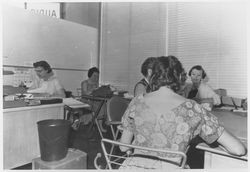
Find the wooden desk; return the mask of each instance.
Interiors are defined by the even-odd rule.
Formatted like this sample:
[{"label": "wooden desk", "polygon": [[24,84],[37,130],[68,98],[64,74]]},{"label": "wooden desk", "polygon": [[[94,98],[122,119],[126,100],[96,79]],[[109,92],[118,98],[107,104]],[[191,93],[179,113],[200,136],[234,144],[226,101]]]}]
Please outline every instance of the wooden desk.
[{"label": "wooden desk", "polygon": [[[208,145],[204,143],[200,143],[195,147],[197,148],[205,151],[204,166],[205,169],[216,168],[247,168],[247,163],[248,159],[246,155],[242,157],[238,157],[231,155],[225,151],[222,147],[217,147],[213,148]],[[233,112],[225,110],[216,110],[212,112],[215,116],[217,116],[219,121],[223,124],[226,129],[237,137],[242,140],[242,141],[245,145],[247,148],[247,115],[246,113],[238,112]]]},{"label": "wooden desk", "polygon": [[55,104],[35,106],[20,107],[16,108],[3,109],[3,169],[9,169],[17,167],[31,162],[35,158],[40,156],[39,142],[37,124],[38,121],[46,119],[63,119],[64,104]]}]

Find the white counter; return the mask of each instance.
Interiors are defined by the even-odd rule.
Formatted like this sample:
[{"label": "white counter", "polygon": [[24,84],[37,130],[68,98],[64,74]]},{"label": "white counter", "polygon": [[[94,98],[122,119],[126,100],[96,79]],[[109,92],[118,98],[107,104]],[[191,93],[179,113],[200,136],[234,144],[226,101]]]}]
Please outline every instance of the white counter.
[{"label": "white counter", "polygon": [[30,106],[14,108],[3,109],[3,169],[9,169],[17,167],[31,162],[35,158],[40,156],[40,152],[39,143],[37,123],[38,121],[48,119],[63,119],[64,106],[63,102],[59,104],[55,104],[34,106]]},{"label": "white counter", "polygon": [[64,106],[64,104],[62,103],[58,103],[60,104],[48,104],[44,105],[28,106],[21,107],[11,108],[3,109],[4,114],[6,112],[24,111],[26,111],[38,109],[51,108],[55,107]]}]

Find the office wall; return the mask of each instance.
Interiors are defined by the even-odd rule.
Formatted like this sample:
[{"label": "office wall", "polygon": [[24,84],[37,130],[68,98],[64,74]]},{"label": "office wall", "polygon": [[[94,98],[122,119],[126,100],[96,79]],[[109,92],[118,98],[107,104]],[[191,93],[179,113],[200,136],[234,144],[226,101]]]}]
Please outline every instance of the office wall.
[{"label": "office wall", "polygon": [[99,28],[99,17],[100,7],[100,3],[96,2],[81,2],[77,3],[62,3],[62,15],[63,19],[77,23],[93,27],[97,29]]},{"label": "office wall", "polygon": [[10,6],[6,6],[3,10],[3,65],[5,66],[23,67],[21,66],[32,67],[33,62],[41,60],[47,60],[53,68],[56,68],[55,72],[56,72],[60,80],[67,90],[75,91],[77,87],[80,87],[80,82],[87,77],[86,72],[90,67],[98,65],[97,63],[98,32],[96,28],[75,23],[60,19],[53,18],[46,16],[35,14],[20,8]]},{"label": "office wall", "polygon": [[147,57],[165,55],[166,53],[167,25],[166,6],[165,2],[161,3],[145,2],[141,3],[131,2],[123,2],[119,3],[104,3],[103,10],[103,14],[101,58],[101,78],[103,83],[108,84],[113,84],[119,88],[127,90],[132,94],[135,84],[143,77],[140,71],[142,63]]}]

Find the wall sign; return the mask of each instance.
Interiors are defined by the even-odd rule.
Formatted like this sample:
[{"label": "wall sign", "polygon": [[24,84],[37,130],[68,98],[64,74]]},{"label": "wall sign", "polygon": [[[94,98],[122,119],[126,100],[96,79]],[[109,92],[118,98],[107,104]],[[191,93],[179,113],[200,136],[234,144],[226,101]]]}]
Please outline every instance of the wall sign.
[{"label": "wall sign", "polygon": [[52,17],[59,18],[61,17],[60,10],[60,3],[26,3],[25,5],[25,9],[30,10],[32,12],[39,14],[48,16]]}]

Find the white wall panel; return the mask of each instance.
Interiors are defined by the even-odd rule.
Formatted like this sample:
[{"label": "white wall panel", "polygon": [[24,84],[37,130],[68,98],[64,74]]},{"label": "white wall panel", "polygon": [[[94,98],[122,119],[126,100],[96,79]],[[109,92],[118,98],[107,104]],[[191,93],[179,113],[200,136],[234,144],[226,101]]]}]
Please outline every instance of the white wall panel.
[{"label": "white wall panel", "polygon": [[141,65],[147,57],[165,55],[166,51],[166,22],[167,24],[166,15],[166,3],[153,3],[147,2],[139,3],[129,2],[123,3],[104,3],[103,28],[102,32],[103,38],[101,54],[101,82],[113,84],[116,86],[124,88],[133,94],[134,85],[142,78],[140,71]]}]

